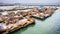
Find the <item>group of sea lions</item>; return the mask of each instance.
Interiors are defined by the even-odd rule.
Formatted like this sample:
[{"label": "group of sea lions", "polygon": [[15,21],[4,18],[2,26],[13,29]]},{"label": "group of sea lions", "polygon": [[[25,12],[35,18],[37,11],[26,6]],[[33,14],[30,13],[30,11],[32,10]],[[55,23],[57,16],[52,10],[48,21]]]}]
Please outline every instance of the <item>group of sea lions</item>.
[{"label": "group of sea lions", "polygon": [[[33,10],[29,10],[26,12],[17,11],[16,13],[14,12],[9,12],[6,14],[0,13],[0,32],[5,31],[10,31],[17,28],[21,28],[33,23],[35,23],[35,22],[34,18],[33,17],[42,18],[40,19],[44,19],[44,18],[49,16],[53,14],[51,13],[54,13],[55,9],[51,8],[40,8],[42,9],[36,8],[31,9]],[[34,16],[32,17],[30,16]]]}]

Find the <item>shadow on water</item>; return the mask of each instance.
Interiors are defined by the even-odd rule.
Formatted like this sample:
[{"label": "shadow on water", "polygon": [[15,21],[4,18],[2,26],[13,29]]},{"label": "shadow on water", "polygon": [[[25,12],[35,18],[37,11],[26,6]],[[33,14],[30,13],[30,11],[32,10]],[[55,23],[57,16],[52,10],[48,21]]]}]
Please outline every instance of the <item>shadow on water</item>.
[{"label": "shadow on water", "polygon": [[50,15],[50,16],[42,18],[43,19],[36,17],[32,17],[39,20],[44,21],[53,15]]},{"label": "shadow on water", "polygon": [[60,34],[60,27],[53,33],[56,34]]},{"label": "shadow on water", "polygon": [[20,34],[28,29],[28,28],[33,27],[34,27],[35,24],[30,24],[32,25],[29,25],[25,27],[23,27],[15,31],[8,33],[9,34],[16,34],[18,31],[19,33],[18,34]]}]

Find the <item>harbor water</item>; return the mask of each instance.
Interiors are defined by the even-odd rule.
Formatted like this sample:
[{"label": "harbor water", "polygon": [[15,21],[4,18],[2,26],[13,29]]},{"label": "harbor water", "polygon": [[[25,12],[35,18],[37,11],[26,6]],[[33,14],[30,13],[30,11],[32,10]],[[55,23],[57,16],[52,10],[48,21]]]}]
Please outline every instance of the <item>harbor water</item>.
[{"label": "harbor water", "polygon": [[13,32],[9,33],[10,34],[60,34],[60,8],[59,8],[53,13],[55,14],[51,14],[53,15],[44,20],[38,19],[35,18],[35,24],[28,25],[27,27],[19,29]]}]

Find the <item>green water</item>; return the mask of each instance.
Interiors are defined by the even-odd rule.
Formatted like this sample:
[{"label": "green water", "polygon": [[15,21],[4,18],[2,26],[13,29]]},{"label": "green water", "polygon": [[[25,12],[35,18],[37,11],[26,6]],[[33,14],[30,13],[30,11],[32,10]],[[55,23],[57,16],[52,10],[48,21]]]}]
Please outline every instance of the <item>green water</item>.
[{"label": "green water", "polygon": [[11,34],[60,34],[60,9],[56,10],[56,11],[52,16],[48,18],[43,21],[39,19],[35,19],[35,24],[30,25],[24,28],[22,28],[14,32],[10,33]]}]

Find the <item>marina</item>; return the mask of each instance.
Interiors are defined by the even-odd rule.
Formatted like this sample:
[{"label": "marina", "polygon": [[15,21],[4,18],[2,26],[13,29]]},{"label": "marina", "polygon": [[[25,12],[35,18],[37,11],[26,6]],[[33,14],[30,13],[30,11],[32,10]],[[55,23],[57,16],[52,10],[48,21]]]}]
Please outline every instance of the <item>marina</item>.
[{"label": "marina", "polygon": [[[9,33],[11,31],[11,33],[16,34],[18,33],[18,34],[24,34],[25,33],[26,34],[26,32],[28,32],[27,34],[29,33],[29,31],[33,31],[30,34],[33,34],[33,32],[36,32],[36,33],[34,33],[34,34],[38,34],[38,33],[44,34],[45,33],[45,34],[48,34],[49,33],[49,34],[54,34],[54,30],[50,33],[50,29],[53,29],[53,27],[57,26],[58,27],[57,24],[54,24],[55,22],[53,21],[54,20],[56,19],[56,20],[59,20],[57,18],[59,18],[59,17],[57,17],[60,13],[58,13],[60,9],[59,7],[56,7],[55,6],[53,7],[51,6],[51,7],[50,6],[45,6],[42,8],[40,6],[34,6],[32,7],[30,6],[30,8],[29,8],[25,6],[24,8],[18,10],[17,9],[14,9],[13,11],[10,11],[12,9],[6,10],[5,8],[3,11],[0,12],[0,26],[1,26],[1,24],[4,24],[2,25],[3,26],[3,28],[0,27],[0,31],[7,31]],[[20,29],[21,28],[22,31],[21,32],[25,30],[24,28],[26,28],[27,29],[27,27],[26,26],[28,26],[28,30],[22,33],[19,33]],[[18,30],[17,32],[12,32],[12,31]],[[25,9],[25,8],[28,8],[29,10]],[[58,13],[58,15],[53,15]],[[36,32],[36,31],[41,31],[41,32]],[[40,20],[43,19],[44,21]],[[37,18],[34,18],[34,17],[37,17]],[[37,19],[37,18],[40,18],[40,19]],[[47,18],[44,20],[44,18]],[[32,28],[29,28],[29,27],[32,27]],[[4,28],[7,28],[7,29],[4,29]],[[16,10],[15,12],[14,10]],[[57,21],[56,23],[58,23]],[[33,23],[35,23],[35,25]],[[30,26],[28,26],[30,24]],[[31,25],[32,23],[33,25]],[[53,26],[52,24],[54,24]],[[8,25],[7,27],[6,25]],[[46,25],[45,27],[44,25]],[[24,27],[23,29],[22,27]],[[45,30],[47,28],[47,30]],[[35,31],[34,29],[36,29]],[[21,10],[24,9],[24,10]],[[36,16],[33,16],[36,15]],[[36,8],[36,7],[38,7]],[[3,13],[1,14],[1,13]],[[39,14],[37,15],[37,14]],[[50,20],[50,19],[52,19]],[[49,21],[49,23],[48,22]],[[45,24],[43,25],[43,24]],[[14,25],[12,26],[12,25]],[[50,27],[50,26],[52,26]],[[32,29],[33,28],[33,30]],[[43,33],[43,32],[45,32]],[[32,17],[31,17],[32,16]],[[48,16],[49,16],[49,17]],[[48,18],[47,17],[48,17]],[[54,18],[55,17],[55,18]],[[50,24],[49,24],[50,23]],[[9,25],[8,25],[9,24]],[[11,27],[10,26],[11,26]],[[32,26],[33,26],[33,27]],[[19,30],[18,29],[19,29]],[[37,30],[38,29],[38,30]],[[44,30],[45,30],[45,31]],[[59,32],[58,33],[59,33]]]}]

